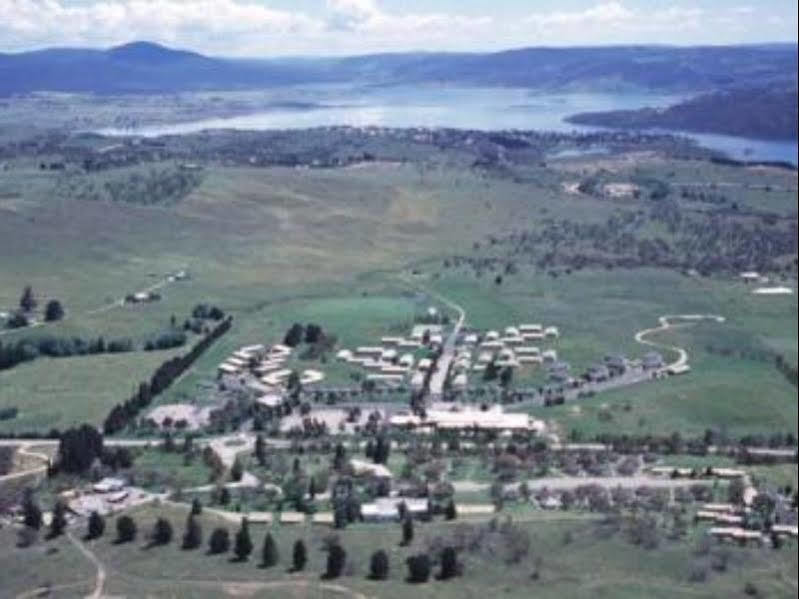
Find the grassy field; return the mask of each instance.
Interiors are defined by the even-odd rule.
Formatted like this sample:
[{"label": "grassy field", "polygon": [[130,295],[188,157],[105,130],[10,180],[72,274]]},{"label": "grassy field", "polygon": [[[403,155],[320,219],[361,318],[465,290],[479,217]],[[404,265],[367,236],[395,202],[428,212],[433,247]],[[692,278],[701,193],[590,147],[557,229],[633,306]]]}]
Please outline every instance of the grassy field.
[{"label": "grassy field", "polygon": [[10,370],[0,372],[0,406],[17,406],[20,412],[15,419],[0,421],[0,432],[12,431],[17,432],[39,431],[46,432],[55,427],[61,429],[86,422],[100,425],[110,409],[116,404],[129,398],[142,380],[147,380],[155,369],[178,350],[146,352],[51,359],[41,358],[33,362],[20,365]]},{"label": "grassy field", "polygon": [[[167,507],[138,509],[134,513],[141,535],[135,543],[113,544],[113,521],[109,521],[106,536],[88,545],[104,566],[107,575],[104,592],[110,595],[173,597],[179,584],[179,596],[197,598],[235,596],[286,598],[332,596],[401,599],[422,596],[446,599],[453,597],[482,598],[488,593],[511,597],[592,597],[637,598],[644,595],[654,597],[745,597],[744,588],[749,581],[766,597],[795,597],[797,558],[795,543],[780,550],[730,547],[727,572],[710,570],[706,582],[690,582],[689,575],[694,568],[708,565],[711,557],[695,555],[693,534],[679,542],[663,540],[657,549],[645,550],[630,543],[622,533],[599,535],[595,524],[578,519],[556,519],[549,514],[517,524],[530,538],[529,552],[513,565],[504,563],[505,546],[499,537],[489,535],[476,551],[464,551],[459,556],[465,570],[461,578],[448,582],[432,580],[422,586],[405,583],[405,558],[454,535],[470,535],[469,527],[460,521],[419,525],[411,547],[398,547],[400,533],[398,525],[355,525],[336,533],[348,556],[346,575],[330,582],[320,578],[326,556],[320,548],[330,529],[310,526],[270,526],[280,553],[280,565],[269,569],[258,568],[258,555],[266,527],[250,525],[255,551],[247,563],[230,562],[230,555],[207,556],[204,548],[185,552],[179,546],[187,511]],[[165,516],[172,522],[176,537],[170,545],[145,549],[144,535],[152,526],[156,516]],[[369,555],[381,547],[389,553],[390,573],[388,581],[379,582],[367,580]],[[3,587],[12,596],[39,584],[49,575],[26,567],[27,576],[13,575]],[[308,547],[309,563],[304,573],[288,573],[292,543],[301,537]],[[3,543],[3,557],[22,564],[43,554],[42,548],[11,550]],[[50,576],[52,584],[84,578],[87,562],[67,572],[59,569]],[[225,525],[234,533],[236,528],[204,513],[201,519],[205,539],[215,526]],[[60,541],[60,556],[74,559],[77,553]]]},{"label": "grassy field", "polygon": [[[707,427],[726,428],[730,433],[797,431],[797,390],[779,374],[772,362],[738,355],[738,350],[780,352],[795,364],[796,356],[796,297],[767,298],[751,295],[744,285],[720,280],[696,279],[667,271],[641,269],[627,272],[619,269],[610,272],[586,271],[554,279],[544,275],[507,277],[501,286],[453,272],[430,281],[430,286],[465,307],[468,323],[481,328],[497,328],[524,321],[559,325],[562,337],[552,344],[577,374],[609,352],[640,356],[650,349],[635,342],[634,335],[639,330],[657,326],[658,317],[669,314],[721,314],[727,319],[725,323],[706,322],[650,336],[651,340],[686,348],[693,371],[688,375],[613,391],[566,406],[532,409],[532,413],[551,422],[565,434],[574,429],[586,435],[607,432],[649,433],[678,430],[684,433],[702,433]],[[724,356],[707,351],[710,345],[734,350],[734,355]],[[515,377],[516,384],[526,384],[523,368]],[[612,413],[611,420],[599,420],[599,411]],[[667,360],[675,357],[673,352],[663,351]]]},{"label": "grassy field", "polygon": [[[637,355],[646,351],[632,339],[635,331],[655,325],[663,313],[719,312],[729,319],[723,327],[709,324],[661,336],[664,342],[686,341],[695,371],[683,380],[631,389],[586,402],[578,419],[567,408],[540,413],[568,431],[574,418],[588,434],[603,427],[592,414],[604,403],[636,407],[606,426],[644,431],[662,418],[668,426],[694,431],[710,423],[736,430],[776,426],[796,431],[796,392],[766,363],[703,354],[708,342],[778,352],[797,363],[796,297],[756,297],[742,284],[721,280],[695,279],[660,270],[586,271],[556,278],[536,273],[533,266],[519,263],[520,274],[506,276],[501,286],[490,277],[442,267],[443,258],[451,254],[470,255],[474,242],[533,226],[542,218],[573,218],[600,223],[620,208],[618,202],[563,193],[560,184],[599,167],[672,179],[672,184],[713,181],[731,183],[741,202],[766,202],[770,210],[795,211],[795,202],[782,191],[766,192],[756,186],[795,187],[795,174],[655,159],[641,163],[596,159],[557,162],[551,168],[529,167],[520,181],[452,167],[375,164],[365,168],[330,170],[207,168],[201,186],[174,205],[143,205],[67,199],[59,192],[68,174],[39,171],[35,164],[15,163],[0,184],[0,254],[15,257],[0,264],[0,311],[14,309],[24,285],[31,284],[41,302],[56,296],[66,306],[67,316],[61,323],[9,333],[2,331],[1,343],[38,335],[143,338],[164,328],[173,314],[180,323],[197,302],[215,303],[234,316],[234,328],[208,351],[183,379],[157,401],[202,401],[202,387],[214,378],[216,365],[231,351],[244,344],[280,341],[291,322],[318,322],[346,347],[373,342],[382,335],[406,330],[418,308],[429,302],[397,276],[420,270],[416,281],[464,305],[470,325],[494,328],[529,320],[560,326],[564,336],[553,345],[576,371],[614,351]],[[65,425],[77,418],[98,422],[111,404],[127,397],[133,385],[152,372],[154,355],[141,352],[117,358],[83,358],[62,362],[42,360],[1,373],[0,404],[20,405],[21,416],[0,426],[0,431]],[[161,302],[122,307],[110,305],[126,294],[150,287],[178,269],[187,269],[192,278],[163,285]],[[325,367],[330,385],[351,384],[352,368],[295,361],[297,367]],[[518,369],[515,384],[540,384],[544,379],[540,369]]]}]

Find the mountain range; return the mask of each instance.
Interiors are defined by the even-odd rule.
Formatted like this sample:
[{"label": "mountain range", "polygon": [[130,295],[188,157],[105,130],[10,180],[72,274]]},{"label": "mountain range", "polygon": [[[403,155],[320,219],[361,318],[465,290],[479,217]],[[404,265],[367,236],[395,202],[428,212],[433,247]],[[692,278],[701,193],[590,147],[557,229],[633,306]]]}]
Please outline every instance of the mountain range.
[{"label": "mountain range", "polygon": [[620,46],[553,48],[538,47],[487,53],[413,53],[379,54],[338,58],[313,58],[236,59],[212,57],[146,42],[135,42],[107,49],[54,48],[13,54],[0,54],[0,96],[40,91],[109,94],[255,89],[287,85],[323,83],[347,83],[365,85],[449,84],[453,85],[525,87],[538,90],[599,91],[708,92],[744,86],[763,87],[772,86],[795,87],[797,75],[797,45],[791,44],[691,47],[659,46]]}]

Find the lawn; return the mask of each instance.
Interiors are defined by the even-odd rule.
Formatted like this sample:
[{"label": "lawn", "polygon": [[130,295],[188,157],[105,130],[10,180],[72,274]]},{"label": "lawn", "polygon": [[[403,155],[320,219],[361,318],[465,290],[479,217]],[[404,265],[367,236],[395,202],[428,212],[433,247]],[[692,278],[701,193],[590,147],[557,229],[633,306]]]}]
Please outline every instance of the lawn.
[{"label": "lawn", "polygon": [[0,421],[0,432],[22,432],[37,431],[46,432],[53,428],[63,429],[73,425],[89,422],[100,425],[108,412],[114,405],[129,398],[141,382],[149,379],[155,369],[164,361],[182,349],[165,351],[112,354],[53,359],[43,358],[0,372],[0,407],[17,406],[20,412],[15,419]]}]

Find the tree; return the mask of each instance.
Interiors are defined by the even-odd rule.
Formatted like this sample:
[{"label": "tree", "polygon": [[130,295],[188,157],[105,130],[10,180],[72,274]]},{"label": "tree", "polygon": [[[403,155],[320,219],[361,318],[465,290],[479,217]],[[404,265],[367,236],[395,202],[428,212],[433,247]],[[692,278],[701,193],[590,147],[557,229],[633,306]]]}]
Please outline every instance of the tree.
[{"label": "tree", "polygon": [[50,539],[60,536],[63,532],[66,526],[66,506],[63,501],[57,500],[53,508],[49,534]]},{"label": "tree", "polygon": [[237,456],[231,467],[231,479],[236,482],[241,481],[244,471],[243,465]]},{"label": "tree", "polygon": [[64,315],[64,310],[62,305],[59,300],[55,299],[48,301],[45,308],[45,321],[50,322],[58,321],[62,319]]},{"label": "tree", "polygon": [[501,370],[500,377],[500,384],[504,389],[509,387],[513,377],[513,370],[511,366],[506,366]]},{"label": "tree", "polygon": [[457,518],[457,511],[455,503],[453,499],[450,499],[447,504],[445,508],[445,516],[446,520],[453,520]]},{"label": "tree", "polygon": [[38,531],[42,525],[42,511],[32,494],[26,494],[23,504],[23,520],[25,526]]},{"label": "tree", "polygon": [[374,580],[384,580],[388,578],[389,568],[389,558],[387,552],[381,549],[374,552],[371,557],[370,562],[370,578]]},{"label": "tree", "polygon": [[103,455],[103,437],[97,429],[87,423],[77,428],[71,428],[61,434],[59,441],[59,468],[68,473],[80,474],[86,472],[95,460]]},{"label": "tree", "polygon": [[413,583],[424,583],[428,581],[431,573],[431,562],[429,556],[425,553],[409,557],[406,561],[409,573],[408,578],[408,582]]},{"label": "tree", "polygon": [[275,542],[271,534],[268,531],[265,537],[262,550],[262,567],[267,568],[275,566],[279,560],[279,553]]},{"label": "tree", "polygon": [[38,304],[38,303],[35,297],[31,286],[27,285],[24,289],[21,297],[19,303],[20,309],[26,312],[30,312],[34,310]]},{"label": "tree", "polygon": [[99,538],[103,535],[105,527],[105,522],[103,517],[96,511],[92,511],[88,519],[87,534],[87,539],[90,540]]},{"label": "tree", "polygon": [[743,503],[744,497],[744,491],[745,489],[743,481],[739,478],[733,478],[728,485],[728,501],[735,505],[739,505]]},{"label": "tree", "polygon": [[156,521],[151,536],[151,543],[154,545],[165,545],[171,542],[173,531],[171,523],[164,518],[159,517]]},{"label": "tree", "polygon": [[304,329],[302,325],[298,323],[294,323],[289,329],[284,337],[284,345],[294,348],[302,342],[304,335]]},{"label": "tree", "polygon": [[264,466],[266,461],[266,446],[265,441],[262,434],[257,434],[255,442],[254,454],[260,466]]},{"label": "tree", "polygon": [[402,528],[402,541],[401,545],[405,546],[410,545],[413,540],[414,534],[414,527],[412,518],[407,515],[403,521]]},{"label": "tree", "polygon": [[294,571],[303,571],[307,562],[307,551],[304,542],[300,539],[298,539],[293,546],[292,562]]},{"label": "tree", "polygon": [[242,518],[241,524],[235,538],[234,552],[238,561],[246,561],[251,553],[253,548],[253,544],[249,532],[248,522],[247,518]]},{"label": "tree", "polygon": [[202,504],[199,499],[200,498],[194,498],[192,502],[191,513],[191,514],[195,516],[199,516],[202,512]]},{"label": "tree", "polygon": [[343,571],[346,561],[346,551],[337,543],[333,543],[328,549],[325,577],[331,579],[339,577]]},{"label": "tree", "polygon": [[137,534],[137,527],[135,522],[131,516],[123,515],[116,520],[117,538],[117,542],[121,543],[133,541]]},{"label": "tree", "polygon": [[230,543],[229,533],[227,529],[222,527],[218,527],[212,532],[209,543],[209,553],[216,554],[226,553],[229,549]]},{"label": "tree", "polygon": [[442,580],[447,580],[456,576],[458,573],[457,553],[453,546],[448,546],[443,549],[441,556],[439,579]]},{"label": "tree", "polygon": [[197,520],[193,512],[188,516],[182,544],[183,549],[189,550],[198,548],[202,543],[202,532],[200,523]]}]

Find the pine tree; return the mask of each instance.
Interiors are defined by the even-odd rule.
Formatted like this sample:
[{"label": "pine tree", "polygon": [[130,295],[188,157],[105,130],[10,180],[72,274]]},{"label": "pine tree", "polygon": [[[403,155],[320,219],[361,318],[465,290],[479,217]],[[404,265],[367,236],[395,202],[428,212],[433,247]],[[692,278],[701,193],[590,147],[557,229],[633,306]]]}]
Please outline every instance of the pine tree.
[{"label": "pine tree", "polygon": [[458,574],[458,566],[456,550],[452,546],[448,546],[443,549],[441,556],[441,559],[439,579],[444,580],[452,578]]},{"label": "pine tree", "polygon": [[188,550],[194,549],[198,547],[202,544],[202,533],[201,526],[197,520],[193,512],[187,517],[186,529],[183,538],[182,548]]},{"label": "pine tree", "polygon": [[326,567],[325,578],[336,578],[340,576],[344,568],[346,561],[346,551],[337,542],[329,546]]},{"label": "pine tree", "polygon": [[414,534],[414,528],[413,521],[410,517],[406,517],[403,522],[402,527],[402,545],[405,546],[410,545],[413,540]]},{"label": "pine tree", "polygon": [[253,548],[253,544],[250,537],[247,518],[242,518],[241,525],[236,535],[235,540],[234,552],[238,561],[246,561],[251,553]]},{"label": "pine tree", "polygon": [[264,540],[262,551],[262,566],[265,568],[276,566],[279,560],[279,555],[277,547],[271,533],[267,533]]},{"label": "pine tree", "polygon": [[63,532],[66,526],[66,505],[59,499],[55,504],[53,510],[49,534],[50,538],[54,538],[60,536]]},{"label": "pine tree", "polygon": [[19,304],[20,308],[25,312],[29,312],[35,309],[38,304],[37,300],[36,300],[31,286],[27,285],[24,289]]},{"label": "pine tree", "polygon": [[97,511],[92,511],[88,519],[87,536],[88,540],[97,539],[103,535],[105,527],[105,522],[102,516]]},{"label": "pine tree", "polygon": [[25,526],[38,531],[42,525],[42,514],[41,509],[36,502],[32,494],[27,494],[23,503],[24,521]]},{"label": "pine tree", "polygon": [[304,542],[300,539],[294,543],[292,559],[293,567],[294,571],[303,571],[307,562],[307,551]]},{"label": "pine tree", "polygon": [[192,502],[191,513],[191,514],[195,516],[199,516],[202,512],[202,505],[199,499],[200,498],[194,498]]},{"label": "pine tree", "polygon": [[311,476],[309,482],[308,492],[310,500],[313,501],[317,493],[316,480],[314,476]]},{"label": "pine tree", "polygon": [[232,481],[238,482],[241,481],[244,471],[243,466],[241,462],[238,457],[236,457],[230,471]]},{"label": "pine tree", "polygon": [[151,542],[155,545],[164,545],[171,542],[173,531],[171,523],[167,520],[163,518],[158,518],[154,526],[151,536]]},{"label": "pine tree", "polygon": [[258,434],[256,437],[254,453],[259,465],[264,466],[266,459],[266,448],[264,439],[262,435]]}]

